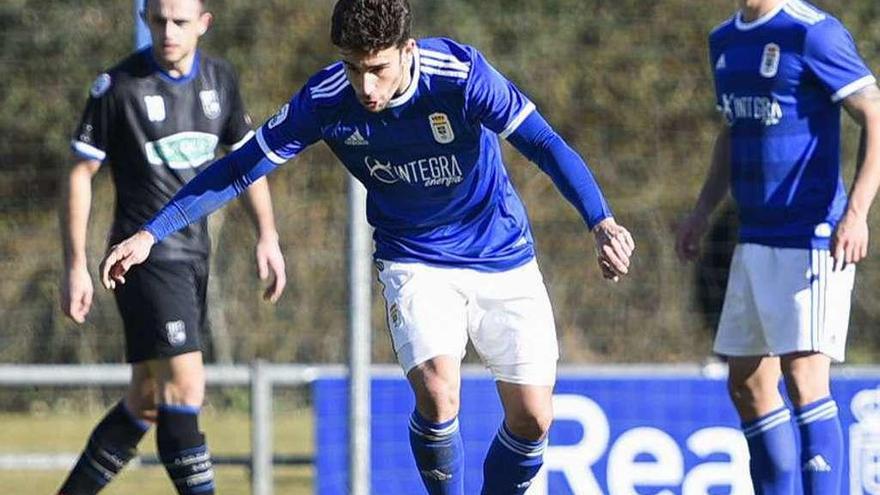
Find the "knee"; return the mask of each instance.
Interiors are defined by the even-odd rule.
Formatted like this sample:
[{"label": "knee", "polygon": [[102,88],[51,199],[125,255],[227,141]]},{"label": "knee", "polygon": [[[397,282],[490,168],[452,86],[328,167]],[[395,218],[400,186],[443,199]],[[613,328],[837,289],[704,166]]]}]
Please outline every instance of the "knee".
[{"label": "knee", "polygon": [[756,408],[759,404],[771,402],[778,394],[778,379],[768,380],[762,379],[755,377],[750,378],[741,380],[733,379],[728,380],[728,389],[731,399],[741,412],[744,408],[749,409]]},{"label": "knee", "polygon": [[198,377],[183,376],[175,378],[162,384],[162,389],[161,394],[166,404],[181,405],[199,407],[203,404],[205,393],[204,381]]},{"label": "knee", "polygon": [[459,390],[457,384],[435,376],[424,379],[415,389],[417,409],[427,420],[438,423],[449,420],[458,415],[459,407]]},{"label": "knee", "polygon": [[787,393],[795,407],[802,407],[830,395],[830,389],[828,383],[808,373],[802,373],[797,372],[785,375],[786,389]]},{"label": "knee", "polygon": [[507,416],[505,422],[512,433],[520,437],[530,441],[537,441],[543,439],[548,433],[552,420],[552,411],[529,411]]}]

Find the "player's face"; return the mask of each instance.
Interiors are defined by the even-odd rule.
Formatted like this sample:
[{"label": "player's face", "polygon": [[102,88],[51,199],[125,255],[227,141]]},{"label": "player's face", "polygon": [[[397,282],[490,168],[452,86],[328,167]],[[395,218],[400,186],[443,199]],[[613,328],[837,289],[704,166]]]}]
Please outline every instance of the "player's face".
[{"label": "player's face", "polygon": [[346,69],[346,74],[361,104],[370,112],[379,112],[385,109],[394,97],[406,90],[411,80],[410,69],[412,64],[415,41],[410,39],[403,47],[395,47],[369,52],[350,51],[346,50],[341,51],[341,56]]},{"label": "player's face", "polygon": [[210,13],[203,11],[203,6],[201,0],[148,0],[146,19],[153,39],[153,51],[159,63],[169,68],[177,68],[182,63],[190,59],[194,56],[198,40],[209,28],[212,17]]}]

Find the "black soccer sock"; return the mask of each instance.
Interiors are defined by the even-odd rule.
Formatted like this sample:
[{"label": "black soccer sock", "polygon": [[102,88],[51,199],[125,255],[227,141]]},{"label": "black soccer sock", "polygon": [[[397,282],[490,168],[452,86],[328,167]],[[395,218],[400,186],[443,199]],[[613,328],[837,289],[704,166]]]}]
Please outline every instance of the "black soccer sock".
[{"label": "black soccer sock", "polygon": [[59,491],[60,495],[94,495],[110,482],[135,455],[137,445],[149,428],[149,422],[137,419],[128,409],[121,400],[106,415],[93,431],[82,454]]},{"label": "black soccer sock", "polygon": [[207,448],[204,435],[199,431],[198,422],[199,408],[190,406],[160,405],[157,426],[157,442],[159,455],[179,495],[212,495],[214,491],[214,476],[211,457]]}]

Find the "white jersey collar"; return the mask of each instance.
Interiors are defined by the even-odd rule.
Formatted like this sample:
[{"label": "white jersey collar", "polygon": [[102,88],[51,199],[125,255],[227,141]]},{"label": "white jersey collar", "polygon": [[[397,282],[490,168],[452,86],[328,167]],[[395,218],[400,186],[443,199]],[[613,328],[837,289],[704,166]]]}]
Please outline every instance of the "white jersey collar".
[{"label": "white jersey collar", "polygon": [[735,22],[737,28],[742,31],[752,30],[765,24],[774,18],[785,6],[788,2],[788,0],[781,0],[777,6],[756,20],[749,22],[745,22],[743,19],[743,15],[741,10],[736,13]]},{"label": "white jersey collar", "polygon": [[420,70],[419,49],[417,45],[413,51],[413,66],[411,70],[411,80],[406,90],[400,95],[390,100],[387,108],[393,108],[402,105],[409,101],[415,93],[419,83],[420,75]]}]

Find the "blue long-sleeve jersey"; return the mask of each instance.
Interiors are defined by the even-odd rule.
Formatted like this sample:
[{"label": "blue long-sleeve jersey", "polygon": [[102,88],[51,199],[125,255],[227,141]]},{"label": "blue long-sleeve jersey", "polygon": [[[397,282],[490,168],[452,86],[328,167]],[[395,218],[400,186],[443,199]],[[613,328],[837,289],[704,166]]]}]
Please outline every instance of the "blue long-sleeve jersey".
[{"label": "blue long-sleeve jersey", "polygon": [[317,74],[259,130],[252,142],[216,163],[189,184],[145,228],[159,239],[221,206],[257,179],[319,140],[323,140],[367,190],[367,218],[375,230],[376,258],[496,271],[520,266],[534,257],[534,243],[524,207],[510,181],[500,155],[499,136],[505,138],[546,172],[591,228],[612,213],[585,162],[553,130],[535,110],[534,104],[517,88],[492,67],[476,49],[445,39],[419,40],[412,69],[412,84],[380,113],[371,113],[362,107],[348,81],[342,63],[335,63]]}]

